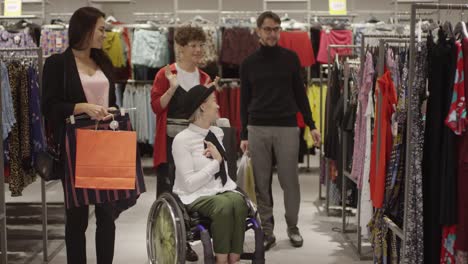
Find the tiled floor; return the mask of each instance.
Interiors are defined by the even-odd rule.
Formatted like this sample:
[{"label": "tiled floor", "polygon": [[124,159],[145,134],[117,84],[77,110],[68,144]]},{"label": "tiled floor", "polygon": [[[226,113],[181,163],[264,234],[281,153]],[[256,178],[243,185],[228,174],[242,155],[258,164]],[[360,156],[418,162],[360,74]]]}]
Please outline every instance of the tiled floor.
[{"label": "tiled floor", "polygon": [[[333,230],[341,227],[341,217],[324,217],[316,205],[318,194],[318,180],[317,169],[312,173],[301,173],[300,177],[302,197],[300,221],[300,228],[305,241],[303,248],[294,248],[290,245],[286,235],[282,192],[276,177],[273,182],[273,191],[274,195],[277,245],[266,254],[266,263],[277,264],[292,263],[296,264],[361,263],[371,263],[359,261],[352,249],[340,233]],[[146,251],[146,233],[147,215],[152,204],[155,199],[155,177],[147,174],[146,181],[148,192],[142,195],[138,201],[137,205],[121,215],[117,222],[116,245],[114,263],[118,264],[139,263],[148,263]],[[94,217],[91,217],[87,235],[88,263],[96,263],[95,257],[94,234],[95,230]],[[40,201],[39,184],[29,187],[23,198],[8,198],[10,202]],[[16,261],[10,263],[41,263],[39,254],[35,258],[16,252],[13,256]],[[61,201],[62,197],[60,184],[56,184],[48,193],[49,201]],[[60,213],[55,209],[58,216],[54,216],[52,234],[59,235],[62,227]],[[66,263],[65,249],[61,249],[50,264],[61,264]],[[11,239],[9,248],[21,248],[21,241]],[[22,248],[35,249],[40,249],[39,239],[36,245],[29,245]],[[60,240],[53,242],[48,250],[53,251],[59,244]],[[196,245],[195,249],[201,253],[201,245]],[[317,161],[312,159],[312,167],[316,167]],[[11,219],[10,224],[14,225],[15,220]],[[147,159],[145,163],[152,164]]]}]

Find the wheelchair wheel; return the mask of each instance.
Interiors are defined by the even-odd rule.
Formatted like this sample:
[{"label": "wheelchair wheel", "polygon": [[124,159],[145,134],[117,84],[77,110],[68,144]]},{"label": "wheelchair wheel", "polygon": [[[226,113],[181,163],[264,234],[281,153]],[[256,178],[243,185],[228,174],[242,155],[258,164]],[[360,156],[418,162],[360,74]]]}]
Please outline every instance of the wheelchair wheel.
[{"label": "wheelchair wheel", "polygon": [[186,253],[186,232],[184,220],[182,212],[173,196],[168,193],[163,193],[153,204],[148,218],[147,227],[147,250],[149,259],[151,264],[181,264],[185,263]]}]

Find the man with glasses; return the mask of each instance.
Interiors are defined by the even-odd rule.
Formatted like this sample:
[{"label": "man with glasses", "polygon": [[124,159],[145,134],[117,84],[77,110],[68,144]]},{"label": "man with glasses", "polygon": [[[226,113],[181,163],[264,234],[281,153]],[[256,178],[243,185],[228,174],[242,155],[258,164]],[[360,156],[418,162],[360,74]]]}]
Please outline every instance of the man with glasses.
[{"label": "man with glasses", "polygon": [[276,239],[273,233],[274,226],[273,215],[273,200],[271,196],[272,156],[276,156],[277,169],[280,185],[284,193],[285,216],[288,228],[287,233],[292,245],[300,248],[303,244],[303,239],[297,226],[300,203],[300,189],[298,175],[299,129],[297,125],[296,112],[301,111],[306,124],[310,127],[312,136],[315,142],[319,145],[321,137],[312,120],[311,112],[300,71],[301,67],[299,59],[296,53],[278,46],[281,28],[281,20],[277,14],[268,11],[261,14],[257,20],[257,33],[260,39],[260,48],[242,63],[240,72],[241,82],[241,98],[240,105],[242,127],[241,136],[241,150],[250,152],[255,180],[258,207],[265,236],[264,244],[266,251],[275,245]]}]

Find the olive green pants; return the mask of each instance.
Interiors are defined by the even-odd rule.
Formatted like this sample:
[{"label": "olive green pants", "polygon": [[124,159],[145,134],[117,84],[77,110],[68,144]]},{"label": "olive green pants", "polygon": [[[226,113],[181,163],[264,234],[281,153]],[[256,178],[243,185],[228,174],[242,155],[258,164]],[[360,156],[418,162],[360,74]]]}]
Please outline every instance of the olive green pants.
[{"label": "olive green pants", "polygon": [[245,233],[246,220],[248,213],[248,208],[243,198],[239,193],[233,192],[226,192],[217,195],[201,197],[196,200],[188,206],[188,210],[197,212],[202,216],[207,217],[211,219],[211,225],[210,230],[212,235],[213,241],[214,252],[218,254],[227,254],[232,253],[241,254],[243,250],[243,246]]}]

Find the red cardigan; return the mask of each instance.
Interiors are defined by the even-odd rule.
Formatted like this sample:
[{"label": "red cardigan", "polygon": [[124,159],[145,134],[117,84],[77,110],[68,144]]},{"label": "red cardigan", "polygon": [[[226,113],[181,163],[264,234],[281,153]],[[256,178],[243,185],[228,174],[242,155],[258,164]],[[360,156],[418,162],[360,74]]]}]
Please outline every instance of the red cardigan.
[{"label": "red cardigan", "polygon": [[[169,82],[165,76],[165,68],[160,69],[155,78],[151,92],[151,104],[153,112],[156,114],[156,131],[153,157],[154,161],[154,168],[156,168],[161,164],[167,162],[167,146],[166,148],[167,140],[166,141],[167,134],[166,130],[167,120],[167,107],[162,109],[160,99],[169,88]],[[209,75],[199,69],[200,77],[200,83],[204,85],[207,81],[211,81]],[[170,69],[172,73],[177,74],[175,64],[171,64]]]}]

